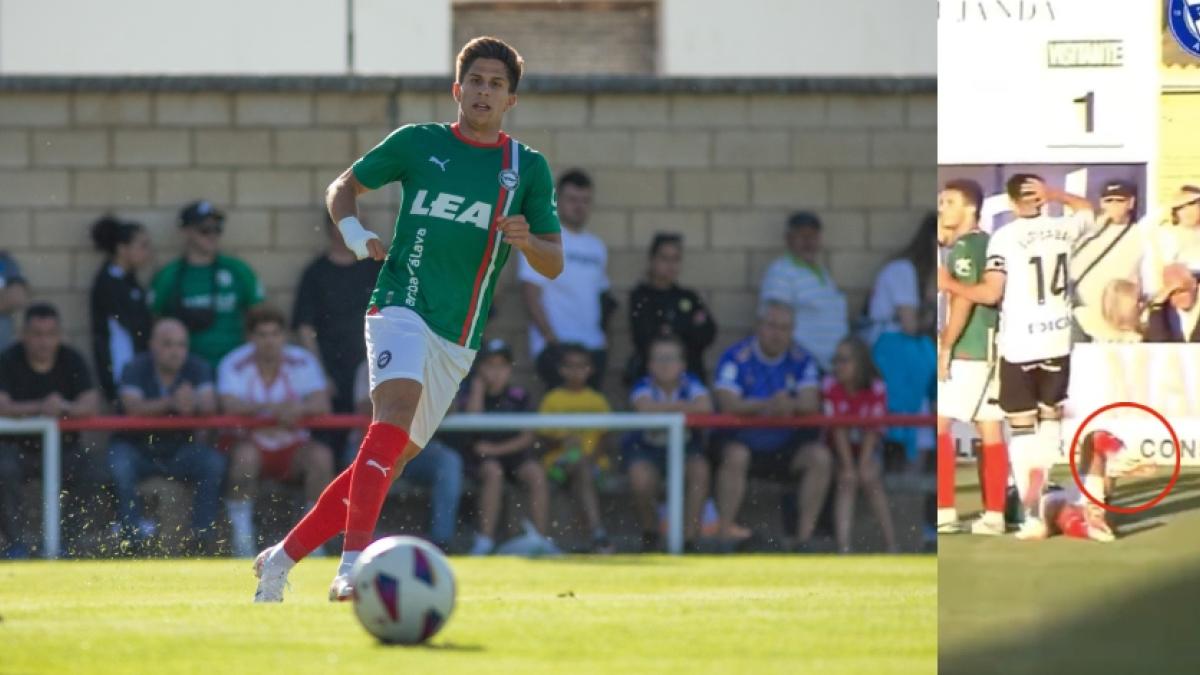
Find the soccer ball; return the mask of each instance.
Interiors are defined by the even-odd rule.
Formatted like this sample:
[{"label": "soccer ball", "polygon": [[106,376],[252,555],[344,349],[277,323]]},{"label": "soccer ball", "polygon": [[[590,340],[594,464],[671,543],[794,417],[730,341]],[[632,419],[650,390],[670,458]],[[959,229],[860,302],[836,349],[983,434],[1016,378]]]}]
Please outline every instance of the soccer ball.
[{"label": "soccer ball", "polygon": [[374,542],[361,553],[350,573],[354,591],[354,610],[365,629],[385,644],[417,644],[428,640],[444,626],[453,611],[455,599],[455,582],[448,560],[436,547],[420,539],[406,536],[393,536]]}]

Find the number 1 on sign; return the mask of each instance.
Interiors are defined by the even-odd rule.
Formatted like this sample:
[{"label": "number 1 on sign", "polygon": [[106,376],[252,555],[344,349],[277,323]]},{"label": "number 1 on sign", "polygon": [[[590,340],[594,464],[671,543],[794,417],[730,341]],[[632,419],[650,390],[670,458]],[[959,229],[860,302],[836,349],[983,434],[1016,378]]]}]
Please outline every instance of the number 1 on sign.
[{"label": "number 1 on sign", "polygon": [[1089,91],[1083,96],[1076,98],[1072,102],[1077,105],[1082,105],[1083,108],[1082,113],[1085,133],[1089,134],[1095,132],[1095,91]]}]

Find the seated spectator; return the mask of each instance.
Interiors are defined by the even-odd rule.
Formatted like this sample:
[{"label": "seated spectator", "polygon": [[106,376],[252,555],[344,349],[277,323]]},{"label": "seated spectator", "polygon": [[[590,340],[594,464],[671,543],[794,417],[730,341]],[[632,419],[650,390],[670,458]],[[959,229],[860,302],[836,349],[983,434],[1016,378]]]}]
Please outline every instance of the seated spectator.
[{"label": "seated spectator", "polygon": [[841,341],[835,355],[833,375],[825,377],[823,388],[826,415],[863,418],[863,427],[831,427],[826,435],[837,457],[838,479],[834,510],[835,536],[839,552],[851,552],[851,535],[854,508],[859,486],[863,490],[880,524],[888,551],[896,552],[896,540],[892,518],[882,480],[882,427],[870,424],[870,420],[886,415],[886,388],[877,375],[867,347],[860,339],[851,337]]},{"label": "seated spectator", "polygon": [[862,337],[872,346],[881,334],[888,332],[902,332],[908,335],[932,335],[936,316],[936,285],[935,280],[937,246],[936,242],[937,216],[931,212],[923,220],[919,228],[905,248],[882,267],[877,275],[866,307]]},{"label": "seated spectator", "polygon": [[252,269],[243,260],[219,253],[219,240],[224,228],[225,215],[206,200],[188,204],[179,215],[185,241],[185,253],[159,270],[152,279],[150,295],[151,310],[158,316],[169,316],[180,319],[189,330],[191,351],[216,368],[224,356],[244,342],[243,331],[246,310],[264,300],[263,289]]},{"label": "seated spectator", "polygon": [[1124,278],[1117,278],[1111,280],[1104,288],[1098,303],[1073,308],[1077,326],[1096,343],[1137,343],[1143,340],[1141,320],[1144,306],[1137,283]]},{"label": "seated spectator", "polygon": [[563,173],[557,184],[557,210],[560,222],[563,252],[567,264],[556,279],[550,280],[533,270],[523,255],[518,255],[518,275],[526,308],[530,315],[529,338],[530,352],[536,364],[538,374],[549,390],[562,384],[558,374],[558,346],[568,343],[577,343],[589,350],[594,367],[588,386],[601,390],[607,359],[606,317],[613,304],[609,292],[610,284],[607,274],[608,251],[600,237],[584,231],[591,210],[593,190],[592,180],[582,170],[572,169]]},{"label": "seated spectator", "polygon": [[652,342],[659,336],[674,335],[680,339],[685,349],[686,371],[698,377],[703,382],[708,380],[704,360],[704,352],[712,343],[716,334],[716,324],[698,293],[678,286],[683,250],[682,235],[670,233],[657,233],[651,243],[647,278],[630,292],[629,317],[634,347],[634,354],[626,371],[629,385],[646,375],[648,354]]},{"label": "seated spectator", "polygon": [[[429,539],[444,551],[449,549],[454,537],[458,516],[459,503],[462,495],[463,462],[459,454],[435,436],[419,453],[404,465],[400,479],[423,486],[430,490],[431,498]],[[361,415],[372,416],[373,410],[370,394],[368,368],[365,359],[357,370],[354,382],[355,411]],[[350,465],[361,444],[362,431],[355,431],[344,446],[344,465]]]},{"label": "seated spectator", "polygon": [[[549,495],[545,472],[534,451],[535,435],[530,431],[497,431],[470,433],[464,441],[464,453],[469,469],[479,482],[478,523],[471,555],[487,555],[496,548],[496,531],[501,509],[505,479],[520,483],[526,489],[529,519],[538,532],[544,536],[548,523]],[[468,413],[518,413],[531,411],[531,399],[526,390],[512,383],[513,355],[511,348],[502,340],[494,339],[486,343],[478,357],[476,371],[467,384],[468,393],[461,408]]]},{"label": "seated spectator", "polygon": [[[792,340],[796,318],[792,305],[783,301],[769,299],[761,308],[755,333],[730,347],[719,360],[714,387],[718,408],[724,412],[739,415],[781,417],[818,413],[821,409],[819,368],[814,358]],[[799,517],[796,539],[789,542],[790,547],[804,549],[808,547],[829,489],[832,469],[832,457],[818,430],[809,428],[743,429],[727,434],[720,445],[721,463],[717,473],[717,504],[720,520],[718,536],[723,549],[732,550],[746,539],[736,529],[737,518],[745,493],[748,474],[776,480],[796,481],[798,486]]]},{"label": "seated spectator", "polygon": [[[0,353],[0,417],[28,417],[83,418],[95,415],[99,410],[100,398],[82,355],[62,343],[62,327],[57,310],[49,304],[35,303],[26,308],[19,342]],[[4,515],[0,528],[8,544],[6,556],[18,558],[28,557],[29,550],[23,529],[28,522],[22,508],[21,488],[26,482],[40,476],[42,463],[41,435],[31,436],[0,436],[0,507]],[[105,482],[104,470],[95,454],[82,448],[77,434],[69,433],[61,437],[63,484],[78,498],[94,495],[96,486]]]},{"label": "seated spectator", "polygon": [[92,225],[91,235],[96,249],[104,252],[105,258],[94,278],[90,294],[91,329],[93,351],[99,383],[109,402],[117,402],[117,384],[126,366],[137,355],[146,352],[150,335],[152,320],[145,293],[138,279],[137,273],[149,261],[151,253],[148,234],[140,223],[119,220],[111,216],[105,216]]},{"label": "seated spectator", "polygon": [[[226,458],[208,443],[205,434],[192,431],[156,431],[152,433],[120,433],[109,444],[108,459],[117,493],[120,534],[140,544],[155,532],[154,522],[144,519],[137,491],[138,483],[152,476],[161,476],[191,484],[194,489],[190,539],[196,542],[198,551],[215,553],[215,526],[220,506],[220,492],[226,469]],[[204,360],[188,353],[188,337],[185,327],[177,319],[163,318],[154,325],[149,344],[149,351],[134,358],[122,372],[119,389],[121,409],[127,415],[146,417],[212,415],[217,408],[212,371]]]},{"label": "seated spectator", "polygon": [[[592,551],[596,553],[610,553],[615,550],[601,521],[595,483],[598,470],[607,469],[607,458],[603,456],[600,445],[604,435],[603,430],[543,430],[542,435],[546,452],[542,460],[549,478],[554,484],[565,485],[569,482],[584,516],[592,537]],[[568,343],[560,347],[558,371],[562,384],[546,393],[539,408],[540,413],[608,413],[612,410],[603,394],[588,385],[594,370],[590,350],[576,344]]]},{"label": "seated spectator", "polygon": [[[936,395],[937,373],[937,348],[929,335],[908,335],[899,331],[881,335],[872,349],[872,357],[887,389],[888,413],[931,415]],[[898,444],[904,449],[908,471],[916,473],[922,469],[924,457],[937,446],[932,427],[924,426],[918,427],[905,426],[888,428],[887,441]]]},{"label": "seated spectator", "polygon": [[1165,267],[1163,271],[1162,295],[1166,296],[1165,302],[1157,303],[1153,306],[1147,319],[1145,334],[1145,341],[1155,343],[1187,343],[1200,342],[1200,305],[1197,301],[1198,292],[1196,279],[1183,264],[1176,263]]},{"label": "seated spectator", "polygon": [[230,450],[230,487],[226,504],[231,523],[233,552],[236,557],[252,557],[256,552],[256,539],[253,522],[254,502],[260,477],[289,482],[303,481],[305,497],[310,509],[333,476],[333,454],[327,446],[312,439],[308,430],[297,426],[302,418],[331,412],[328,386],[317,358],[303,347],[287,345],[285,341],[285,318],[280,310],[268,305],[261,305],[246,312],[246,329],[251,341],[229,353],[219,364],[217,384],[221,407],[228,414],[269,418],[278,424],[274,427],[257,429],[237,436]]},{"label": "seated spectator", "polygon": [[[680,412],[696,414],[713,413],[712,397],[699,378],[685,370],[684,344],[677,336],[667,335],[654,338],[649,347],[649,374],[636,384],[630,396],[633,411],[648,413]],[[657,506],[663,477],[667,475],[667,434],[661,430],[632,432],[625,437],[622,450],[622,458],[631,483],[638,519],[642,529],[642,552],[657,551],[660,546]],[[685,455],[685,477],[686,481],[684,539],[688,548],[693,548],[700,531],[702,509],[707,496],[711,469],[704,456],[701,435],[692,429],[686,438]]]},{"label": "seated spectator", "polygon": [[793,306],[795,314],[794,341],[814,357],[821,368],[828,371],[837,344],[848,332],[847,304],[845,296],[837,287],[829,271],[822,263],[821,222],[813,212],[801,211],[791,215],[788,224],[786,242],[789,253],[773,262],[765,274],[760,294],[760,305],[771,299],[781,300]]},{"label": "seated spectator", "polygon": [[13,317],[27,306],[29,299],[29,290],[27,282],[21,273],[20,267],[10,253],[0,250],[0,350],[8,348],[16,338]]}]

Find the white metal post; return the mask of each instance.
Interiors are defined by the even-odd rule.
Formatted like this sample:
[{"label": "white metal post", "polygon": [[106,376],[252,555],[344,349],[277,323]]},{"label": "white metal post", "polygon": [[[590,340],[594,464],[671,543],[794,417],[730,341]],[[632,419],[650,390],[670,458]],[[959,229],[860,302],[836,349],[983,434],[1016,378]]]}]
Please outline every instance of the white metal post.
[{"label": "white metal post", "polygon": [[684,494],[685,472],[684,460],[685,448],[685,418],[679,414],[668,426],[667,465],[667,501],[668,523],[667,549],[670,554],[677,555],[683,553],[684,505]]},{"label": "white metal post", "polygon": [[43,528],[45,557],[49,559],[58,558],[60,551],[61,518],[60,511],[61,477],[61,436],[57,423],[53,420],[47,420],[42,430],[43,470]]}]

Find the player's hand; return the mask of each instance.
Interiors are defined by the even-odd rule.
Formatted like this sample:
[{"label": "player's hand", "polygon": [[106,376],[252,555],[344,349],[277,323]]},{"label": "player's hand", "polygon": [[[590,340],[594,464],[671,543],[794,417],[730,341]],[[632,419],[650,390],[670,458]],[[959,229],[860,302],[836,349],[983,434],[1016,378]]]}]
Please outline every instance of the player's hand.
[{"label": "player's hand", "polygon": [[533,237],[530,231],[530,227],[524,216],[520,215],[506,217],[500,220],[499,227],[505,242],[522,251],[527,250],[532,243]]},{"label": "player's hand", "polygon": [[376,261],[383,261],[386,256],[386,250],[381,241],[377,238],[367,239],[366,246],[369,258]]},{"label": "player's hand", "polygon": [[1044,182],[1040,180],[1031,178],[1026,180],[1021,186],[1020,191],[1022,198],[1040,207],[1050,198],[1050,191]]}]

